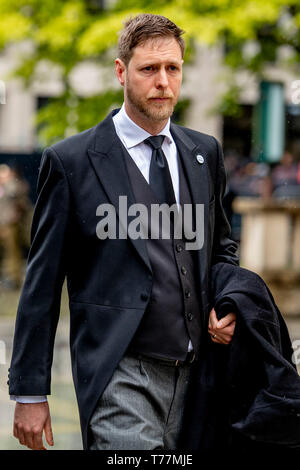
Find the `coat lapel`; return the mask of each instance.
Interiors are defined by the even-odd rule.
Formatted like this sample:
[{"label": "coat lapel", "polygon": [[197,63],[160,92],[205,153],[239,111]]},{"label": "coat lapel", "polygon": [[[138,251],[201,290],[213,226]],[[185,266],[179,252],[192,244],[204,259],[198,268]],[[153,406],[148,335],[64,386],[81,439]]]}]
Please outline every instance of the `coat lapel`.
[{"label": "coat lapel", "polygon": [[[171,127],[170,129],[179,152],[182,158],[182,162],[186,172],[191,194],[193,204],[204,204],[204,233],[205,235],[203,248],[197,250],[198,260],[199,278],[201,283],[205,283],[207,272],[207,229],[209,217],[209,180],[210,176],[207,164],[208,156],[207,148],[202,144],[195,144],[184,131],[181,127],[171,123]],[[196,159],[200,157],[201,163]]]},{"label": "coat lapel", "polygon": [[[192,200],[194,204],[199,203],[205,204],[209,202],[209,194],[207,166],[207,157],[206,159],[207,151],[201,144],[195,144],[187,135],[182,128],[172,123],[170,129],[175,141],[177,147],[182,157],[183,164],[185,168],[188,178],[192,195]],[[197,160],[198,155],[203,157],[205,159],[201,165]]]},{"label": "coat lapel", "polygon": [[[96,127],[96,131],[95,148],[87,150],[92,165],[98,177],[100,182],[104,189],[108,198],[115,208],[118,216],[120,219],[119,208],[119,196],[127,196],[127,208],[136,203],[132,188],[121,148],[122,145],[115,131],[112,116],[119,110],[114,110],[105,120]],[[146,240],[141,238],[135,239],[130,238],[127,231],[127,237],[131,242],[139,255],[142,259],[150,271],[152,271],[146,245]],[[128,225],[135,216],[128,216]]]}]

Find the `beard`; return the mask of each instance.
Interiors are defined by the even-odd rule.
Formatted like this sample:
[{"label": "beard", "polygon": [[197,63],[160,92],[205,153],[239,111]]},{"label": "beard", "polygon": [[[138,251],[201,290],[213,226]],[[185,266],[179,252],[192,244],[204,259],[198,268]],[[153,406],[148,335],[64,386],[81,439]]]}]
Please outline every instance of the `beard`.
[{"label": "beard", "polygon": [[167,101],[159,103],[160,102],[155,102],[148,98],[144,98],[137,96],[134,90],[129,81],[127,81],[126,92],[128,101],[130,102],[131,106],[135,108],[139,113],[143,115],[150,120],[158,122],[163,121],[169,118],[173,113],[176,102],[173,96],[167,95],[159,95],[154,98],[169,98]]}]

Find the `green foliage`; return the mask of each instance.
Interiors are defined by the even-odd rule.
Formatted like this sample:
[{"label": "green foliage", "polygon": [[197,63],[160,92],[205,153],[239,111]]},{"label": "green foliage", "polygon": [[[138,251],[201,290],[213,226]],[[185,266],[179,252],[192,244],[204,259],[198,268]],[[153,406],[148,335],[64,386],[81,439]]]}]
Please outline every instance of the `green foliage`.
[{"label": "green foliage", "polygon": [[78,97],[71,93],[66,93],[58,98],[54,98],[50,100],[48,105],[43,108],[37,113],[36,122],[39,129],[39,136],[41,148],[74,133],[83,131],[95,125],[104,118],[111,109],[120,107],[123,99],[123,89],[119,90],[109,90],[102,94],[94,95],[87,98]]},{"label": "green foliage", "polygon": [[[262,75],[265,64],[277,62],[279,48],[283,45],[289,46],[293,53],[286,64],[297,67],[300,57],[300,0],[291,0],[287,6],[286,0],[193,0],[118,0],[114,2],[106,2],[108,6],[104,10],[96,0],[0,0],[0,50],[12,44],[26,40],[32,43],[32,52],[25,55],[16,67],[15,72],[28,85],[34,80],[36,67],[39,62],[46,60],[60,67],[65,91],[63,95],[49,103],[49,106],[40,112],[38,118],[41,141],[47,143],[67,135],[72,129],[79,131],[99,121],[113,104],[122,102],[122,91],[110,91],[85,98],[76,95],[70,84],[70,74],[75,66],[88,59],[99,63],[105,60],[108,51],[114,50],[119,33],[126,18],[142,12],[157,13],[167,16],[186,31],[187,47],[185,62],[193,59],[194,45],[196,41],[209,44],[224,44],[225,62],[232,69],[247,69],[257,76]],[[222,111],[228,113],[238,112],[234,103],[238,94],[234,86],[223,99]],[[69,124],[72,116],[77,116],[74,123]],[[75,104],[73,109],[70,105],[70,100]]]},{"label": "green foliage", "polygon": [[186,113],[190,104],[190,99],[186,98],[184,99],[179,99],[175,107],[174,112],[172,116],[172,122],[173,120],[176,124],[183,125],[184,125]]},{"label": "green foliage", "polygon": [[233,83],[227,90],[220,98],[219,102],[216,107],[210,110],[210,114],[218,113],[224,116],[241,117],[241,109],[239,104],[240,100],[241,89],[237,85]]}]

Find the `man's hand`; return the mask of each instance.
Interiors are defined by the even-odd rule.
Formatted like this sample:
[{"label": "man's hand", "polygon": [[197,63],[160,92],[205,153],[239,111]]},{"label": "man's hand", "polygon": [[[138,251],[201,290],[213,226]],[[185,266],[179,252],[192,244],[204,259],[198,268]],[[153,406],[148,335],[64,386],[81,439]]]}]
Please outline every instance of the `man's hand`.
[{"label": "man's hand", "polygon": [[216,343],[223,344],[230,344],[233,336],[235,327],[236,319],[236,313],[229,313],[219,321],[218,321],[214,307],[210,313],[209,318],[208,331],[211,336],[212,341]]},{"label": "man's hand", "polygon": [[25,445],[31,449],[36,450],[46,450],[43,441],[43,430],[45,433],[45,437],[47,442],[50,446],[54,446],[51,424],[50,412],[49,409],[48,402],[23,404],[17,402],[15,408],[13,436],[20,440],[18,441],[23,445]]}]

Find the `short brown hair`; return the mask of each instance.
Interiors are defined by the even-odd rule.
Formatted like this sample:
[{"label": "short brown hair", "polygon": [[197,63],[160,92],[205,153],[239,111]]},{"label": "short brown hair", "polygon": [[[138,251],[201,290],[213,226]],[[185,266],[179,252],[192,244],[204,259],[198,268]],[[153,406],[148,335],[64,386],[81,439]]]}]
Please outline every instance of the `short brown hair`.
[{"label": "short brown hair", "polygon": [[185,32],[174,23],[167,18],[161,15],[147,14],[138,14],[138,15],[128,20],[124,23],[124,28],[120,34],[118,44],[118,56],[125,64],[127,66],[133,54],[133,49],[147,40],[151,38],[172,36],[176,39],[181,49],[182,57],[184,56],[185,46],[184,40],[181,36]]}]

